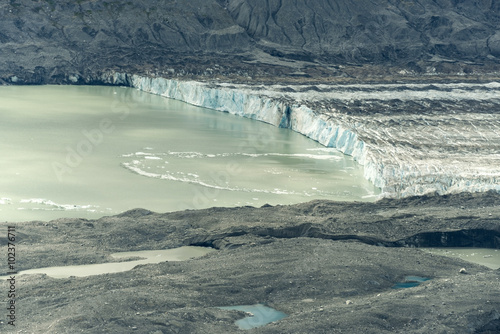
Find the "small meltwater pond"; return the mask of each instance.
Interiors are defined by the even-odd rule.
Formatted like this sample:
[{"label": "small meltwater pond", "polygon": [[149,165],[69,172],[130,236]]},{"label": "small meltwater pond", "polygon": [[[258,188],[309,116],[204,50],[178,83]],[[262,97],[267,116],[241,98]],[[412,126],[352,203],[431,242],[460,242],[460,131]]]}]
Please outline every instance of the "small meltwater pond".
[{"label": "small meltwater pond", "polygon": [[431,279],[430,278],[417,276],[405,276],[403,282],[400,282],[396,284],[391,288],[394,289],[401,289],[410,288],[418,286],[422,283],[427,281]]},{"label": "small meltwater pond", "polygon": [[[22,271],[15,275],[40,274],[45,274],[54,278],[83,277],[128,271],[139,265],[159,263],[169,261],[182,261],[202,256],[216,250],[205,247],[185,246],[180,248],[161,250],[133,251],[129,252],[123,252],[111,254],[114,259],[123,259],[140,257],[142,259],[130,261],[71,266],[64,266],[40,268]],[[8,279],[10,276],[2,276],[0,279]]]},{"label": "small meltwater pond", "polygon": [[272,322],[280,320],[288,316],[286,314],[266,306],[262,304],[257,304],[255,305],[243,305],[235,306],[219,307],[219,309],[228,310],[242,311],[247,313],[250,315],[242,319],[236,321],[235,324],[241,329],[246,330],[263,326]]},{"label": "small meltwater pond", "polygon": [[492,269],[500,269],[500,249],[482,248],[419,248],[425,251],[430,253],[440,255],[459,258],[463,260],[482,265],[488,267]]}]

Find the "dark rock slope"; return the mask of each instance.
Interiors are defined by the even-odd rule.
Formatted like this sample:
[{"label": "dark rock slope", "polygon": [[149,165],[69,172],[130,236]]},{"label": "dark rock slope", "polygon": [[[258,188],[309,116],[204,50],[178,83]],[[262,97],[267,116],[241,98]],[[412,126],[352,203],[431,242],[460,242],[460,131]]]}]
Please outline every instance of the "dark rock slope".
[{"label": "dark rock slope", "polygon": [[499,1],[433,1],[365,0],[357,1],[335,0],[314,1],[250,0],[234,0],[228,2],[229,11],[237,24],[245,28],[246,32],[262,45],[278,51],[288,48],[290,53],[307,54],[312,58],[323,57],[336,61],[375,62],[417,60],[435,56],[456,59],[483,59],[489,55],[500,56],[499,34],[497,30],[500,19],[499,13],[500,5]]},{"label": "dark rock slope", "polygon": [[351,1],[331,0],[284,1],[280,0],[141,0],[127,1],[105,0],[9,0],[0,3],[0,78],[9,83],[75,82],[103,70],[128,69],[133,72],[163,71],[165,75],[224,75],[297,75],[297,65],[303,72],[304,66],[322,68],[317,72],[305,71],[314,75],[346,75],[337,65],[357,65],[404,68],[416,73],[430,71],[452,72],[495,71],[500,53],[500,1],[422,0],[418,1],[370,0]]}]

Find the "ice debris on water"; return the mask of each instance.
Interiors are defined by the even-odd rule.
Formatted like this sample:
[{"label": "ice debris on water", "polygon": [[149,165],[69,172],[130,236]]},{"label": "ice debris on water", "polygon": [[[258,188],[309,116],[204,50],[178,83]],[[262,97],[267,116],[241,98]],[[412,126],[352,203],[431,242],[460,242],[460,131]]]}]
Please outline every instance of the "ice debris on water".
[{"label": "ice debris on water", "polygon": [[[87,210],[92,211],[99,206],[89,205],[63,204],[59,204],[47,199],[35,198],[31,199],[23,199],[18,203],[25,204],[33,204],[38,206],[30,209],[35,210]],[[27,208],[18,208],[21,210],[25,210]]]},{"label": "ice debris on water", "polygon": [[0,205],[12,204],[11,203],[12,200],[9,198],[2,197],[4,198],[0,198]]}]

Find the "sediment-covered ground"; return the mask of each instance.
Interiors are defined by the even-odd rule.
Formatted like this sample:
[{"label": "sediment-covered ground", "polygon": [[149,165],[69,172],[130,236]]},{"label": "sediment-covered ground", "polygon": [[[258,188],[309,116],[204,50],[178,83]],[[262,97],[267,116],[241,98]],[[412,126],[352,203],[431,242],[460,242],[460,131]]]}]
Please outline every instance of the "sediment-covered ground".
[{"label": "sediment-covered ground", "polygon": [[[500,194],[489,192],[481,194],[436,195],[395,200],[385,199],[375,203],[355,203],[316,201],[292,206],[221,208],[160,214],[140,209],[96,220],[64,219],[48,222],[29,222],[16,224],[20,269],[113,261],[109,255],[117,251],[171,248],[186,245],[214,247],[218,250],[198,259],[140,266],[128,272],[80,278],[56,279],[41,275],[17,276],[18,291],[16,332],[35,333],[235,333],[240,331],[233,321],[245,317],[244,313],[219,310],[215,307],[264,303],[287,314],[287,318],[254,330],[255,333],[355,333],[366,331],[372,333],[497,333],[500,329],[500,272],[457,259],[428,254],[414,247],[437,246],[500,247]],[[417,287],[393,290],[394,285],[405,280],[406,275],[431,278]],[[5,321],[1,325],[6,332],[12,329]],[[2,290],[8,284],[2,281]]]}]

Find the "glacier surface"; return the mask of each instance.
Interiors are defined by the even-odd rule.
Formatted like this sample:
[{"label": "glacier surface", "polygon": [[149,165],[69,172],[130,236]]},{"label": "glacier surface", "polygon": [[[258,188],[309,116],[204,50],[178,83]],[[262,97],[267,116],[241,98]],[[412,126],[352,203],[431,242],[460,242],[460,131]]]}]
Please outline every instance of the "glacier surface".
[{"label": "glacier surface", "polygon": [[500,191],[500,93],[500,84],[495,82],[484,84],[402,84],[289,86],[273,85],[269,86],[199,82],[114,73],[107,78],[108,82],[115,84],[126,84],[143,91],[186,102],[193,105],[217,110],[261,121],[298,132],[328,147],[334,147],[345,154],[353,156],[364,168],[364,177],[382,189],[382,196],[393,197],[404,197],[435,192],[442,194],[466,191],[474,192],[492,190]]}]

